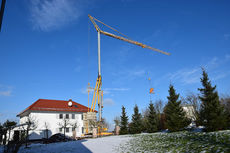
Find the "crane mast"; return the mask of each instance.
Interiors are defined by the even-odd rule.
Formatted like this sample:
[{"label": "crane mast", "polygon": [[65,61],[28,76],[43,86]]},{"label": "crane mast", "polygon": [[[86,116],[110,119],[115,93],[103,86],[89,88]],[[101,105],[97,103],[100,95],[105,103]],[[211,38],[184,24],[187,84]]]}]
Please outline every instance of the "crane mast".
[{"label": "crane mast", "polygon": [[[101,61],[100,56],[101,58],[100,53],[100,31],[98,31],[98,79],[99,77],[101,81]],[[99,120],[101,123],[102,115],[102,108],[101,103],[102,105],[102,100],[101,91],[102,93],[101,88],[101,83],[100,82],[99,87],[98,91],[99,89],[98,95],[99,93],[98,97],[99,97],[98,101],[99,111]]]},{"label": "crane mast", "polygon": [[[146,48],[154,51],[159,52],[166,55],[170,55],[170,53],[165,52],[156,48],[154,48],[136,41],[130,39],[126,36],[115,29],[107,25],[95,18],[89,15],[88,16],[90,20],[93,24],[98,34],[98,76],[94,90],[93,98],[90,110],[90,112],[94,112],[95,111],[95,107],[96,101],[98,101],[99,113],[99,120],[101,123],[102,115],[102,101],[103,93],[101,88],[102,84],[101,69],[101,60],[100,56],[101,52],[100,46],[101,48],[100,41],[100,36],[101,34],[114,38],[130,43],[141,47],[144,48]],[[113,30],[124,36],[125,37],[118,36],[114,34],[104,31],[101,30],[98,26],[95,21],[97,21],[108,27]]]}]

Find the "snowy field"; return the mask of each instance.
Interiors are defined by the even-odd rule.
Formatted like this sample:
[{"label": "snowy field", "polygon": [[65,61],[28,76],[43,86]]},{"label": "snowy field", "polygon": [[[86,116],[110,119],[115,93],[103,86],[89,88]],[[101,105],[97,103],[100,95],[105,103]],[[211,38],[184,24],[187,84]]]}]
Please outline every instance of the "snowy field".
[{"label": "snowy field", "polygon": [[118,152],[130,152],[132,153],[137,152],[154,153],[152,152],[163,153],[169,152],[188,153],[201,153],[199,152],[206,153],[230,153],[230,130],[225,130],[227,131],[211,132],[207,133],[203,132],[189,132],[183,131],[185,132],[165,133],[144,134],[140,134],[131,136],[134,137],[128,141],[124,144],[123,144],[119,147]]},{"label": "snowy field", "polygon": [[[164,133],[142,134],[119,136],[110,136],[101,138],[80,140],[78,141],[63,142],[46,144],[33,144],[27,149],[23,146],[20,148],[19,153],[93,153],[111,153],[126,152],[133,153],[137,152],[152,153],[154,152],[159,153],[175,152],[190,153],[226,153],[230,153],[230,130],[225,130],[227,131],[211,132],[207,133],[203,132],[186,132]],[[2,145],[0,148],[0,152],[3,151]]]},{"label": "snowy field", "polygon": [[120,143],[124,143],[130,140],[132,138],[128,136],[109,136],[107,137],[93,139],[89,139],[74,141],[69,142],[65,142],[46,144],[36,144],[30,145],[30,148],[26,149],[22,146],[19,151],[19,153],[93,153],[110,153],[117,152],[116,149],[119,145],[120,147]]}]

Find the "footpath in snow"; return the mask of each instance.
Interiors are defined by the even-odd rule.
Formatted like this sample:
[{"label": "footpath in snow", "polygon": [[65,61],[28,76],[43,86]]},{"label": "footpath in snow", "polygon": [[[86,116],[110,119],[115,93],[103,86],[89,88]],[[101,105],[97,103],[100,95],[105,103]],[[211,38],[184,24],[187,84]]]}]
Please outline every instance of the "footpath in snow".
[{"label": "footpath in snow", "polygon": [[117,149],[116,148],[121,144],[123,144],[132,138],[128,136],[109,136],[107,137],[98,138],[92,139],[87,139],[75,141],[65,142],[56,143],[44,144],[34,144],[30,145],[30,148],[25,149],[25,146],[23,146],[19,149],[19,153],[116,153],[117,151]]}]

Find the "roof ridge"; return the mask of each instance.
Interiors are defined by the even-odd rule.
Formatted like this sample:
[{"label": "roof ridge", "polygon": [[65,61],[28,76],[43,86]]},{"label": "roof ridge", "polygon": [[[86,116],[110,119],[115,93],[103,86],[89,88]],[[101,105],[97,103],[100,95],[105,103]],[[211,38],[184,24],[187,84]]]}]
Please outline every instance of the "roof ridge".
[{"label": "roof ridge", "polygon": [[58,101],[69,101],[67,100],[62,100],[50,99],[38,99],[41,100],[45,100]]},{"label": "roof ridge", "polygon": [[[61,106],[65,103],[69,103],[67,102],[71,100],[61,100],[47,99],[39,99],[36,101],[28,107],[23,111],[18,114],[17,116],[21,115],[22,114],[27,111],[31,110],[35,110],[39,108],[40,109],[46,109],[50,108],[50,109],[53,107],[48,107],[49,103],[52,104],[56,102],[57,102],[59,106],[59,103],[62,108],[64,106]],[[88,107],[79,103],[74,101],[71,98],[72,103],[73,101],[73,105],[77,105],[79,108],[76,109],[78,110],[86,110],[87,112],[88,108]],[[41,104],[44,106],[37,107],[37,103],[38,105],[40,104],[41,106],[40,102],[44,104]],[[45,107],[47,108],[42,108],[45,106],[43,105],[47,105]],[[59,109],[59,107],[56,107],[56,109]],[[97,112],[96,109],[95,112]],[[60,103],[62,102],[63,104]],[[74,110],[76,110],[75,108]]]}]

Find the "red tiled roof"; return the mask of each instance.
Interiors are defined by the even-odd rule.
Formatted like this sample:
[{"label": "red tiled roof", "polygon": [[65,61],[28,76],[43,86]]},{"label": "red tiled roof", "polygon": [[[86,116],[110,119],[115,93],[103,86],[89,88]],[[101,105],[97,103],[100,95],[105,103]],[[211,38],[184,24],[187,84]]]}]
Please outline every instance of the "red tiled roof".
[{"label": "red tiled roof", "polygon": [[[85,106],[71,100],[73,106],[68,106],[68,103],[70,100],[69,101],[59,100],[53,100],[43,99],[39,99],[23,111],[22,112],[18,114],[18,116],[23,113],[27,111],[28,110],[45,111],[57,111],[74,112],[86,112],[88,111],[88,107]],[[96,110],[95,112],[97,112]]]}]

